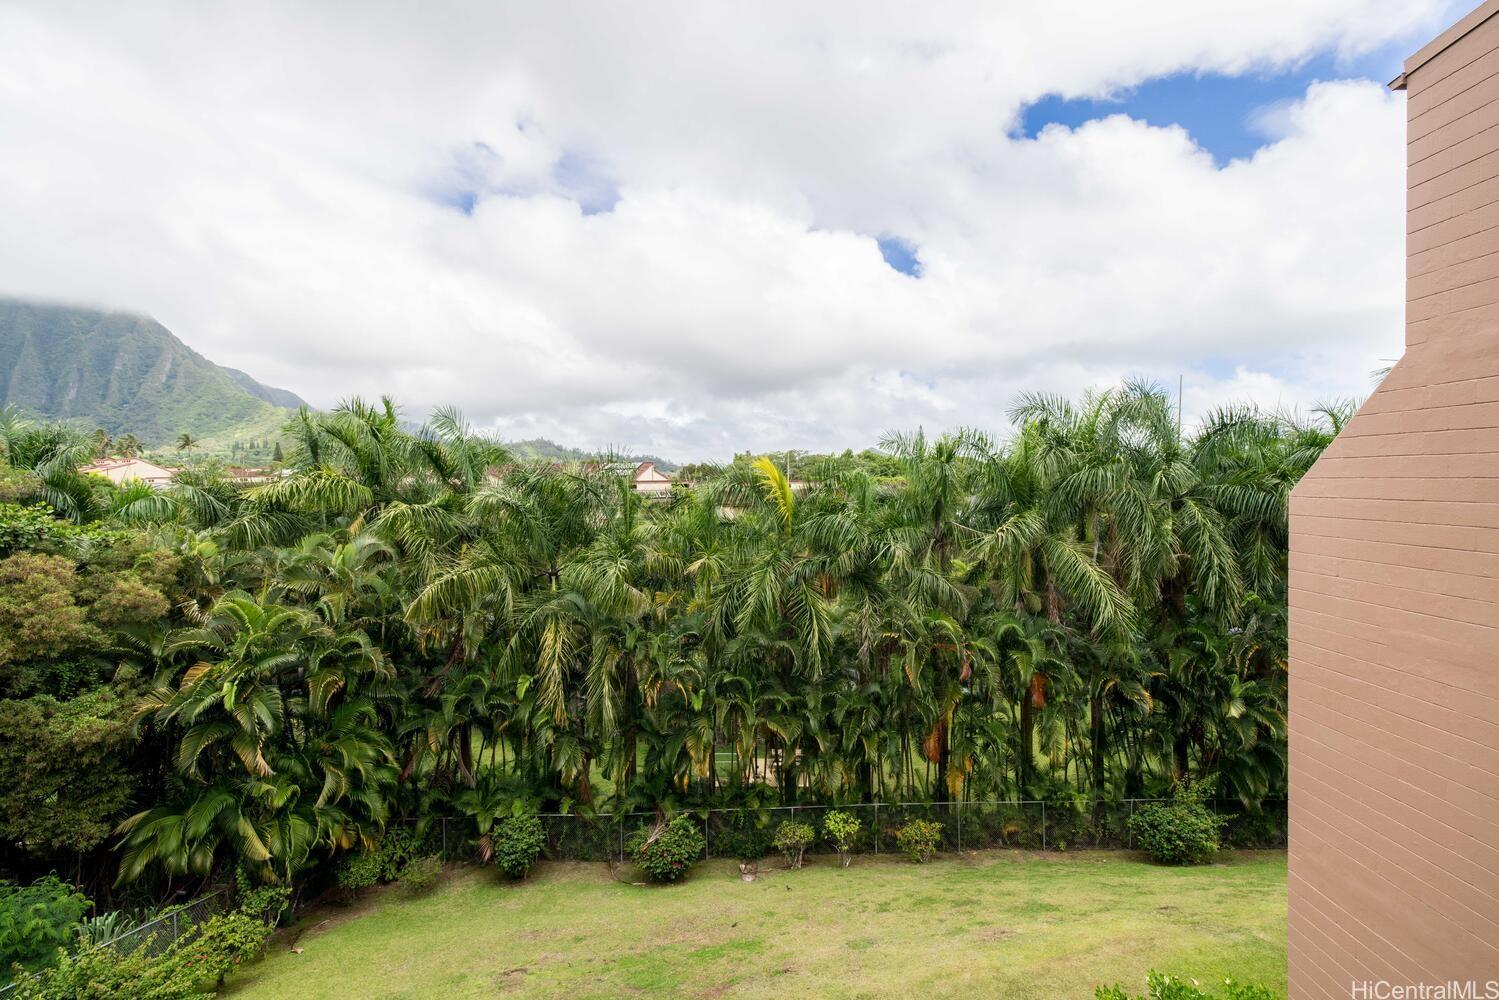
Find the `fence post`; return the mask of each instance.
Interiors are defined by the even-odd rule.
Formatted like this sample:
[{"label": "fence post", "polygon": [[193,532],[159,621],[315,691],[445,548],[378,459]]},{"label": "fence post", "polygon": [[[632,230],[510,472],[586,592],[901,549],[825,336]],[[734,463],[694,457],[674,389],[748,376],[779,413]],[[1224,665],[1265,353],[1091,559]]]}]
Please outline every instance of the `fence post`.
[{"label": "fence post", "polygon": [[711,810],[705,810],[704,823],[704,860],[711,860],[711,855],[709,837],[709,829]]},{"label": "fence post", "polygon": [[447,819],[445,816],[441,818],[441,854],[445,860],[449,857],[447,831]]},{"label": "fence post", "polygon": [[873,832],[874,854],[878,855],[879,851],[880,837],[879,812],[879,804],[877,801],[874,805],[874,821]]},{"label": "fence post", "polygon": [[179,936],[179,928],[178,923],[179,911],[174,910],[172,914],[172,941],[175,942]]},{"label": "fence post", "polygon": [[962,844],[962,815],[964,804],[961,800],[957,804],[956,816],[957,830],[957,848],[960,853],[963,849]]},{"label": "fence post", "polygon": [[1043,844],[1043,851],[1048,850],[1047,841],[1047,830],[1045,804],[1044,799],[1041,802],[1041,821]]}]

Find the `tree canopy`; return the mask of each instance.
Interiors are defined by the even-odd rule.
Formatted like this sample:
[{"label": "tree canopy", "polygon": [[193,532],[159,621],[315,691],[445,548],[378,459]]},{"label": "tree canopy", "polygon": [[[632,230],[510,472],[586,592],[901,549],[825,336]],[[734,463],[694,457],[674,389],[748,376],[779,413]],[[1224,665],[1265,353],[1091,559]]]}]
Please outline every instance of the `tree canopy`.
[{"label": "tree canopy", "polygon": [[[60,428],[0,421],[5,463],[31,477],[0,510],[0,746],[35,793],[7,785],[4,836],[36,854],[100,846],[114,826],[118,879],[206,876],[238,863],[277,882],[377,841],[394,817],[466,817],[476,839],[517,799],[569,811],[785,801],[841,802],[1071,795],[1105,801],[1197,783],[1252,807],[1285,791],[1287,501],[1290,489],[1336,433],[1337,408],[1300,420],[1229,406],[1184,435],[1168,396],[1151,385],[1128,384],[1075,401],[1028,395],[1014,406],[1014,433],[895,434],[860,456],[746,456],[724,467],[689,467],[693,485],[647,499],[607,466],[517,459],[447,409],[413,430],[392,402],[349,401],[326,415],[302,410],[286,431],[285,476],[244,488],[203,467],[159,491],[74,480],[82,445]],[[120,776],[80,782],[74,772],[107,759]]]}]

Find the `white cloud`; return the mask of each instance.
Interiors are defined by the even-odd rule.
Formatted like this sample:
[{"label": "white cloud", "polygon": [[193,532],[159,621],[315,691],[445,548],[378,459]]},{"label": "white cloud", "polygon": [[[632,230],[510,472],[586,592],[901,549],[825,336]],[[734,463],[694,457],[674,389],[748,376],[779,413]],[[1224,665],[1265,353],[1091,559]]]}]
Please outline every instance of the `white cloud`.
[{"label": "white cloud", "polygon": [[[1350,56],[1435,28],[1441,0],[1222,1],[1208,17],[1193,3],[1098,4],[1085,19],[1040,5],[753,4],[513,5],[485,12],[395,4],[312,10],[302,5],[8,6],[0,10],[0,291],[151,312],[201,352],[326,405],[342,395],[392,393],[416,413],[446,401],[515,437],[543,434],[579,445],[620,444],[685,458],[764,448],[864,446],[890,427],[1000,426],[1012,395],[1026,387],[1067,392],[1127,375],[1187,376],[1189,412],[1234,393],[1291,404],[1368,390],[1368,370],[1400,351],[1403,102],[1372,81],[1322,84],[1258,122],[1274,140],[1250,159],[1219,167],[1184,133],[1117,116],[1024,139],[1011,134],[1022,105],[1045,94],[1101,95],[1163,73],[1285,67],[1329,49]],[[883,263],[873,237],[890,232],[919,247],[922,278],[902,276]],[[472,216],[442,201],[475,196]]]}]

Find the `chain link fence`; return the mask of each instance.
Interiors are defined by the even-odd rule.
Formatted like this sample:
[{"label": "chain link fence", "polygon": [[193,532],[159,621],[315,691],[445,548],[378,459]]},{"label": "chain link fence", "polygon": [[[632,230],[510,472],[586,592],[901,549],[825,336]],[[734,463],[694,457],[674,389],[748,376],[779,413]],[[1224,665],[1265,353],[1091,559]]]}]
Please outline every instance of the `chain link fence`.
[{"label": "chain link fence", "polygon": [[231,890],[221,889],[175,908],[150,921],[124,933],[96,947],[111,947],[123,953],[142,953],[151,957],[162,954],[182,936],[211,917],[232,908]]},{"label": "chain link fence", "polygon": [[[1140,807],[1171,802],[1160,798],[1058,803],[1037,800],[788,805],[774,807],[688,810],[705,835],[705,858],[754,859],[774,853],[773,836],[782,821],[808,822],[819,835],[808,854],[835,852],[822,833],[826,814],[838,809],[861,820],[853,853],[876,854],[897,852],[897,831],[917,818],[941,825],[943,851],[1002,849],[1059,850],[1082,848],[1133,849],[1128,826],[1129,817]],[[658,819],[654,812],[539,815],[547,837],[542,856],[548,860],[624,862],[629,838]],[[1286,800],[1266,801],[1255,811],[1234,800],[1210,800],[1207,805],[1224,820],[1223,844],[1231,848],[1284,848],[1287,841]],[[451,860],[471,860],[476,852],[468,821],[452,818],[434,818],[414,826],[426,852]]]}]

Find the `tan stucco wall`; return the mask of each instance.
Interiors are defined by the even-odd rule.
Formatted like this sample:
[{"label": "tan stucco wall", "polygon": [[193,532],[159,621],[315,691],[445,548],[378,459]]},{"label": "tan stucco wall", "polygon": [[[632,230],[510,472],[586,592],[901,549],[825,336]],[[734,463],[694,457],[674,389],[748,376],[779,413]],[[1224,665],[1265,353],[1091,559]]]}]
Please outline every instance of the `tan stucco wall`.
[{"label": "tan stucco wall", "polygon": [[1405,356],[1295,492],[1291,506],[1291,680],[1290,996],[1348,998],[1353,981],[1384,980],[1397,984],[1499,979],[1499,16],[1499,0],[1492,0],[1406,63],[1408,111],[1407,344]]}]

